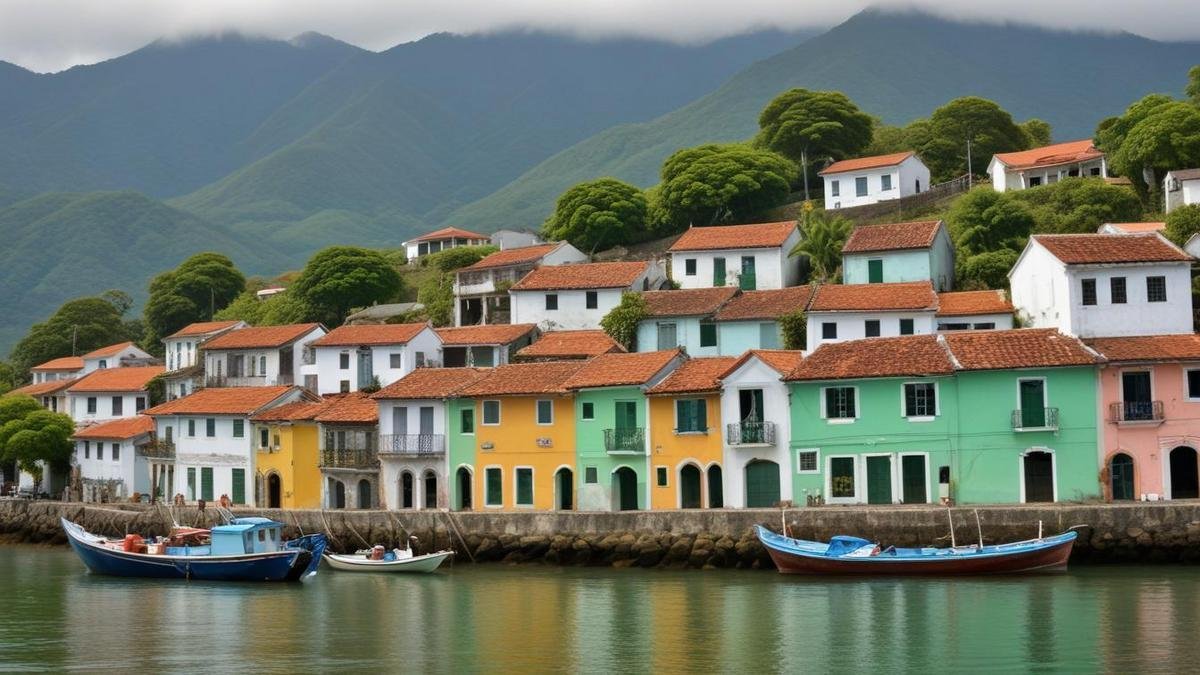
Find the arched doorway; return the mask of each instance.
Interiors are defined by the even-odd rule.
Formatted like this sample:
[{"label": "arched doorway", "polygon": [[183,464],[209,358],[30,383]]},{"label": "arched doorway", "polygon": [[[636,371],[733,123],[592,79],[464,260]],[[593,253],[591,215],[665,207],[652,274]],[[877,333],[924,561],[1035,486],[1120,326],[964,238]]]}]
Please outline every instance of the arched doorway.
[{"label": "arched doorway", "polygon": [[470,471],[465,467],[459,467],[456,473],[456,477],[458,490],[457,501],[457,510],[472,510],[472,476]]},{"label": "arched doorway", "polygon": [[336,479],[330,478],[328,483],[329,507],[335,509],[344,509],[346,506],[346,497],[344,484]]},{"label": "arched doorway", "polygon": [[745,474],[746,507],[751,508],[761,508],[774,507],[780,500],[780,494],[779,465],[775,462],[767,460],[753,460],[746,465]]},{"label": "arched doorway", "polygon": [[372,491],[372,487],[370,481],[366,479],[360,479],[357,485],[357,507],[361,509],[368,509],[373,506]]},{"label": "arched doorway", "polygon": [[401,473],[400,482],[400,508],[406,509],[410,509],[414,508],[414,478],[411,472],[405,471]]},{"label": "arched doorway", "polygon": [[613,473],[613,495],[616,508],[621,511],[638,509],[637,480],[636,472],[631,468],[622,466]]},{"label": "arched doorway", "polygon": [[437,478],[435,472],[431,470],[427,470],[424,475],[423,479],[424,499],[424,508],[433,509],[437,509],[437,489],[438,491]]},{"label": "arched doorway", "polygon": [[1022,466],[1024,485],[1024,502],[1055,502],[1055,490],[1053,474],[1053,454],[1043,451],[1030,451],[1025,454],[1022,461]]},{"label": "arched doorway", "polygon": [[1111,458],[1109,466],[1111,493],[1112,500],[1135,500],[1134,469],[1133,458],[1124,453],[1118,453]]},{"label": "arched doorway", "polygon": [[723,480],[721,467],[718,465],[711,465],[707,471],[708,505],[709,508],[723,508]]},{"label": "arched doorway", "polygon": [[680,507],[685,509],[701,507],[701,474],[699,468],[692,464],[688,464],[680,468],[679,474],[680,488]]},{"label": "arched doorway", "polygon": [[268,508],[281,508],[281,480],[279,474],[272,472],[267,476],[267,504]]},{"label": "arched doorway", "polygon": [[571,469],[564,467],[558,470],[555,475],[556,497],[556,508],[560,510],[569,510],[573,509],[573,473]]},{"label": "arched doorway", "polygon": [[1193,448],[1186,446],[1179,446],[1172,450],[1169,457],[1170,483],[1170,495],[1172,499],[1184,499],[1200,497],[1200,476],[1198,476],[1197,453]]}]

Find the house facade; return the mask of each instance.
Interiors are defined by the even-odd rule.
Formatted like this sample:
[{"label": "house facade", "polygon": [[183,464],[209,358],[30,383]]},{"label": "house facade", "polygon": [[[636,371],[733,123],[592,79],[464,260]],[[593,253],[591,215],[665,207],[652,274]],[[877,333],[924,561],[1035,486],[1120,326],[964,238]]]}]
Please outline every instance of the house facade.
[{"label": "house facade", "polygon": [[442,341],[430,323],[411,323],[407,324],[344,325],[318,337],[309,343],[313,363],[302,365],[303,381],[307,388],[321,395],[354,392],[374,385],[387,386],[417,368],[438,365],[441,361]]},{"label": "house facade", "polygon": [[120,367],[153,365],[157,361],[154,357],[131,342],[123,342],[116,344],[99,348],[85,354],[81,357],[83,363],[82,374],[87,374],[96,370]]},{"label": "house facade", "polygon": [[378,408],[374,400],[363,391],[328,396],[314,417],[318,425],[318,436],[320,444],[319,466],[321,477],[323,509],[372,509],[381,507],[380,468],[378,449]]},{"label": "house facade", "polygon": [[931,281],[938,292],[952,290],[955,271],[955,250],[945,224],[941,220],[859,226],[854,229],[842,249],[842,271],[844,284],[856,284]]},{"label": "house facade", "polygon": [[204,372],[200,346],[205,341],[229,331],[248,327],[244,321],[214,321],[193,323],[186,326],[163,339],[165,372],[163,377],[166,400],[186,396],[205,384],[203,378]]},{"label": "house facade", "polygon": [[463,367],[490,367],[509,363],[519,351],[533,343],[540,333],[535,324],[508,324],[506,325],[472,326],[434,329],[442,343],[441,365],[446,368]]},{"label": "house facade", "polygon": [[636,350],[641,352],[667,350],[683,347],[690,356],[714,356],[720,353],[717,324],[713,316],[739,292],[735,286],[691,289],[652,291],[641,294],[647,308],[646,319],[640,322],[637,329]]},{"label": "house facade", "polygon": [[302,399],[265,410],[253,416],[256,469],[255,473],[259,506],[267,508],[317,509],[322,507],[322,479],[319,467],[320,457],[319,429],[315,417],[326,403]]},{"label": "house facade", "polygon": [[960,330],[1004,330],[1013,329],[1014,309],[1003,290],[983,290],[938,293],[938,308],[936,314],[937,332]]},{"label": "house facade", "polygon": [[484,324],[505,324],[519,322],[513,320],[508,289],[537,267],[586,262],[587,256],[566,242],[559,242],[506,249],[491,254],[471,265],[456,271],[453,289],[455,300],[455,326],[464,326]]},{"label": "house facade", "polygon": [[31,378],[31,384],[39,384],[52,381],[75,379],[83,375],[84,363],[82,357],[76,357],[72,356],[53,359],[30,368]]},{"label": "house facade", "polygon": [[599,328],[601,319],[619,304],[623,292],[657,290],[666,280],[659,263],[650,262],[635,262],[583,263],[540,267],[530,272],[509,289],[513,323],[533,324],[543,331],[592,329]]},{"label": "house facade", "polygon": [[249,327],[228,331],[208,341],[202,346],[206,387],[245,387],[288,386],[302,383],[299,377],[303,366],[313,361],[309,345],[328,331],[317,322],[279,326],[267,326]]},{"label": "house facade", "polygon": [[799,281],[800,270],[798,261],[788,255],[800,240],[800,232],[795,221],[770,223],[700,227],[691,227],[670,247],[671,263],[671,278],[683,289],[734,286],[743,290],[774,289],[797,285]]},{"label": "house facade", "polygon": [[1021,151],[994,154],[987,171],[997,192],[1016,190],[1050,184],[1069,177],[1106,177],[1107,173],[1105,154],[1095,147],[1091,139],[1086,139],[1055,144]]},{"label": "house facade", "polygon": [[79,427],[110,420],[138,415],[150,405],[149,383],[165,371],[162,366],[132,366],[121,368],[108,368],[94,371],[76,381],[66,389],[67,407],[66,411]]},{"label": "house facade", "polygon": [[719,354],[727,356],[739,356],[750,350],[774,350],[788,347],[783,331],[783,321],[785,317],[807,310],[816,286],[805,285],[780,289],[743,292],[724,304],[715,314]]},{"label": "house facade", "polygon": [[819,286],[814,292],[807,314],[807,351],[811,351],[824,344],[864,338],[930,334],[935,331],[935,315],[938,307],[937,296],[930,281],[914,282],[844,285],[827,284]]},{"label": "house facade", "polygon": [[824,179],[824,203],[827,210],[867,205],[922,193],[930,188],[930,172],[917,155],[911,151],[884,155],[843,160],[832,163],[818,174]]},{"label": "house facade", "polygon": [[803,434],[806,428],[793,428],[789,399],[789,389],[782,379],[800,365],[802,354],[798,351],[756,350],[746,353],[721,375],[721,411],[726,504],[732,507],[770,508],[782,501],[795,501],[804,498],[794,492],[791,479],[792,469],[789,443],[793,436]]},{"label": "house facade", "polygon": [[82,502],[113,502],[130,500],[135,494],[162,499],[164,490],[169,484],[159,476],[171,473],[174,458],[160,455],[153,446],[154,436],[154,419],[142,415],[92,425],[77,431],[73,437],[75,448],[72,463],[79,473]]},{"label": "house facade", "polygon": [[1200,168],[1194,169],[1177,170],[1168,172],[1164,178],[1163,190],[1164,198],[1164,212],[1169,213],[1181,206],[1187,205],[1200,204]]},{"label": "house facade", "polygon": [[429,254],[458,247],[487,245],[491,243],[489,236],[453,227],[448,227],[434,231],[413,239],[403,242],[402,246],[405,250],[407,260],[412,261]]}]

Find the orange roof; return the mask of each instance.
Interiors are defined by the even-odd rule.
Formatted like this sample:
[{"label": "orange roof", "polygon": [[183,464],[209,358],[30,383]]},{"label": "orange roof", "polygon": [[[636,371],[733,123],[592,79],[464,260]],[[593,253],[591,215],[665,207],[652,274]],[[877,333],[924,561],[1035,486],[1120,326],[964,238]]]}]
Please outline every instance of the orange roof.
[{"label": "orange roof", "polygon": [[1104,153],[1095,148],[1091,139],[1085,139],[1076,141],[1064,142],[1022,151],[995,154],[994,159],[1001,161],[1009,170],[1054,166],[1096,159],[1103,157]]},{"label": "orange roof", "polygon": [[490,375],[492,369],[474,368],[418,368],[373,395],[373,399],[432,399],[449,398],[478,381]]},{"label": "orange roof", "polygon": [[803,352],[799,350],[749,350],[736,360],[721,376],[722,381],[752,358],[756,357],[781,375],[788,375],[798,367],[803,357]]},{"label": "orange roof", "polygon": [[311,343],[313,347],[351,347],[377,345],[398,345],[407,343],[431,324],[425,323],[408,323],[406,324],[372,324],[339,326]]},{"label": "orange roof", "polygon": [[862,253],[898,250],[922,249],[931,247],[942,224],[941,220],[934,220],[858,226],[854,229],[842,249],[842,253]]},{"label": "orange roof", "polygon": [[206,388],[184,397],[167,402],[144,411],[148,415],[187,415],[210,414],[241,415],[253,414],[291,391],[294,387],[286,386],[260,387]]},{"label": "orange roof", "polygon": [[770,248],[782,246],[797,228],[797,221],[783,221],[768,223],[698,227],[689,228],[668,250],[672,252],[731,249]]},{"label": "orange roof", "polygon": [[947,351],[935,335],[912,335],[896,337],[865,339],[823,344],[805,357],[795,369],[783,379],[791,381],[851,379],[886,377],[949,375],[953,373],[953,364]]},{"label": "orange roof", "polygon": [[1189,255],[1157,234],[1066,234],[1048,235],[1042,234],[1031,237],[1065,264],[1101,264],[1163,262],[1186,262],[1194,259]]},{"label": "orange roof", "polygon": [[828,284],[818,287],[809,307],[809,312],[846,311],[883,311],[928,310],[937,308],[937,297],[929,281],[842,285]]},{"label": "orange roof", "polygon": [[814,286],[806,285],[779,289],[744,292],[731,300],[716,313],[715,319],[719,321],[727,321],[776,319],[793,312],[805,310],[808,306],[814,291]]},{"label": "orange roof", "polygon": [[1063,335],[1052,329],[1015,329],[998,331],[958,331],[943,335],[947,345],[956,360],[960,370],[998,370],[1002,369],[1089,365],[1097,364],[1102,360],[1088,349],[1077,338]]},{"label": "orange roof", "polygon": [[561,265],[548,265],[535,268],[509,289],[515,291],[619,288],[630,287],[645,273],[652,263],[641,261],[639,262],[618,262],[584,263]]},{"label": "orange roof", "polygon": [[133,417],[117,419],[88,426],[79,430],[72,436],[76,439],[112,439],[123,440],[154,432],[155,426],[153,418],[140,414]]},{"label": "orange roof", "polygon": [[480,270],[532,263],[539,260],[556,249],[561,244],[557,243],[549,243],[530,246],[501,250],[488,255],[470,266],[458,270],[459,272]]},{"label": "orange roof", "polygon": [[353,392],[344,394],[326,396],[320,408],[315,417],[315,421],[324,424],[375,424],[378,420],[378,404],[372,399],[370,394],[362,392]]},{"label": "orange roof", "polygon": [[8,392],[3,395],[24,395],[36,397],[58,392],[67,388],[79,380],[77,377],[72,379],[66,379],[52,380],[40,383],[26,385]]},{"label": "orange roof", "polygon": [[1166,222],[1136,222],[1132,223],[1107,223],[1101,226],[1102,229],[1106,227],[1111,228],[1123,233],[1139,233],[1160,232],[1165,230],[1166,226]]},{"label": "orange roof", "polygon": [[687,360],[660,382],[645,392],[650,395],[704,393],[720,391],[720,378],[738,359],[729,355],[717,357],[704,357]]},{"label": "orange roof", "polygon": [[452,346],[459,345],[504,345],[509,344],[523,337],[536,329],[536,324],[497,324],[446,328],[436,328],[435,331],[441,339],[444,345]]},{"label": "orange roof", "polygon": [[211,334],[231,328],[241,322],[236,321],[221,321],[199,322],[190,324],[172,334],[167,336],[167,339],[183,337],[200,336]]},{"label": "orange roof", "polygon": [[463,239],[490,240],[490,236],[469,231],[454,227],[447,227],[426,234],[410,240],[410,243],[437,240],[458,238]]},{"label": "orange roof", "polygon": [[284,346],[299,339],[314,329],[321,327],[320,323],[305,323],[277,326],[270,326],[248,327],[235,330],[220,335],[205,343],[204,348],[210,350],[268,348],[275,348]]},{"label": "orange roof", "polygon": [[818,175],[823,175],[885,167],[897,165],[915,154],[911,151],[900,152],[882,155],[849,159],[834,162],[818,173]]},{"label": "orange roof", "polygon": [[1085,341],[1088,345],[1109,361],[1121,362],[1189,360],[1200,360],[1200,335],[1192,334],[1181,334],[1177,335],[1164,335],[1125,337],[1097,338]]},{"label": "orange roof", "polygon": [[68,393],[99,392],[136,392],[146,390],[151,380],[165,372],[164,366],[143,366],[141,367],[124,367],[108,368],[96,370],[81,378],[68,389]]},{"label": "orange roof", "polygon": [[125,349],[135,345],[130,341],[124,342],[99,348],[83,355],[84,359],[102,358],[115,355]]},{"label": "orange roof", "polygon": [[545,332],[534,342],[518,351],[516,356],[527,359],[570,358],[584,358],[612,352],[626,352],[625,348],[614,340],[602,330],[571,330]]},{"label": "orange roof", "polygon": [[260,422],[283,422],[312,421],[324,406],[324,402],[301,400],[267,409],[253,416],[251,421]]},{"label": "orange roof", "polygon": [[459,392],[459,396],[472,397],[519,395],[557,394],[568,393],[564,383],[586,364],[582,361],[551,361],[544,362],[502,365],[493,369],[488,375],[467,386]]},{"label": "orange roof", "polygon": [[701,316],[713,314],[738,293],[737,286],[655,291],[644,292],[642,296],[647,306],[647,315],[653,317],[684,316]]},{"label": "orange roof", "polygon": [[73,371],[83,369],[84,365],[83,357],[75,356],[70,356],[53,359],[33,367],[30,371]]},{"label": "orange roof", "polygon": [[1014,312],[1014,308],[1007,298],[1003,290],[981,290],[977,291],[943,292],[938,294],[938,316],[963,316],[987,314],[1010,314]]},{"label": "orange roof", "polygon": [[649,352],[604,354],[591,359],[564,384],[565,388],[572,389],[644,385],[682,354],[682,349],[678,349]]}]

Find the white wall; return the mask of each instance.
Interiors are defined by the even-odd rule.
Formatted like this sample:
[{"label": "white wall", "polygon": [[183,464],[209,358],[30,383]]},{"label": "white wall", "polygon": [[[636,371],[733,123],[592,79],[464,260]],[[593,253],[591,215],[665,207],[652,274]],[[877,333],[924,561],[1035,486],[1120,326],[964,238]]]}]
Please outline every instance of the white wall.
[{"label": "white wall", "polygon": [[1031,239],[1009,274],[1011,299],[1014,307],[1029,327],[1042,328],[1050,327],[1065,331],[1070,327],[1070,312],[1065,268],[1062,263],[1044,248]]},{"label": "white wall", "polygon": [[1035,180],[1041,185],[1048,185],[1070,177],[1070,171],[1077,171],[1077,177],[1091,177],[1096,170],[1096,176],[1104,176],[1106,171],[1105,159],[1101,158],[1080,163],[1075,163],[1048,167],[1019,170],[1008,170],[1004,164],[993,157],[988,169],[994,189],[999,192],[1029,188]]},{"label": "white wall", "polygon": [[388,436],[396,433],[393,427],[393,409],[406,408],[407,434],[414,435],[419,434],[420,424],[420,408],[430,406],[433,410],[433,434],[445,436],[446,432],[446,410],[444,401],[437,399],[426,400],[379,400],[379,410],[378,433],[382,436]]},{"label": "white wall", "polygon": [[[118,440],[100,439],[76,440],[73,464],[79,467],[81,478],[87,480],[117,480],[123,483],[120,491],[113,496],[119,498],[129,497],[133,492],[148,492],[150,479],[145,459],[137,455],[132,439]],[[97,443],[103,443],[103,459],[98,458]],[[119,445],[119,459],[113,459],[113,445]],[[89,445],[85,455],[85,443]]]},{"label": "white wall", "polygon": [[130,345],[116,353],[102,358],[96,358],[84,359],[83,375],[89,373],[101,368],[101,365],[106,368],[111,368],[118,367],[122,359],[140,359],[147,360],[152,359],[151,355],[138,347]]},{"label": "white wall", "polygon": [[[138,411],[136,406],[138,397],[142,399],[145,407],[149,407],[148,402],[149,396],[147,391],[132,393],[121,392],[95,393],[72,393],[67,396],[67,413],[78,424],[88,424],[122,418],[134,417]],[[113,397],[119,397],[123,403],[120,414],[115,413],[113,409]],[[87,405],[89,397],[96,397],[96,413],[88,413]]]},{"label": "white wall", "polygon": [[[745,483],[745,465],[756,459],[775,461],[780,467],[780,499],[792,500],[793,468],[788,455],[791,437],[789,396],[786,385],[781,381],[782,375],[755,357],[751,357],[722,382],[720,431],[723,441],[723,456],[724,502],[727,507],[740,508],[746,506]],[[726,425],[740,421],[739,394],[740,389],[762,389],[765,421],[773,422],[777,428],[774,446],[729,446]]]},{"label": "white wall", "polygon": [[1165,199],[1165,211],[1169,213],[1180,206],[1192,204],[1200,204],[1200,178],[1179,181],[1180,185],[1180,190],[1170,190],[1169,187],[1173,177],[1169,172],[1163,184]]},{"label": "white wall", "polygon": [[[595,289],[597,296],[597,309],[586,309],[586,290],[522,291],[510,290],[512,314],[511,323],[533,323],[543,330],[596,329],[600,328],[600,321],[605,315],[619,304],[622,292],[630,289]],[[547,294],[556,294],[558,298],[558,310],[545,310],[545,299]],[[640,281],[635,287],[641,291]]]},{"label": "white wall", "polygon": [[[930,185],[930,173],[927,167],[915,155],[897,165],[854,171],[824,174],[824,201],[826,209],[846,208],[871,204],[900,198],[928,190]],[[863,177],[867,178],[867,194],[862,196],[857,195],[856,180]],[[891,189],[886,191],[882,189],[883,176],[891,176]],[[838,194],[834,195],[835,181],[838,189]]]},{"label": "white wall", "polygon": [[[379,380],[381,386],[386,387],[416,369],[416,354],[421,351],[428,362],[441,362],[441,340],[431,328],[426,327],[406,344],[370,346],[373,373]],[[316,373],[318,378],[318,394],[340,393],[342,380],[349,380],[349,391],[355,391],[371,383],[358,381],[358,347],[329,346],[325,347],[314,347],[316,366],[305,366],[304,373]],[[401,367],[391,368],[391,354],[401,354]],[[348,368],[344,369],[340,367],[342,353],[348,354]],[[297,384],[303,384],[303,378],[297,378]]]},{"label": "white wall", "polygon": [[[798,231],[792,234],[781,248],[732,249],[709,251],[681,251],[671,253],[671,275],[681,288],[709,288],[715,285],[738,286],[743,257],[754,257],[756,290],[767,290],[793,286],[799,284],[799,261],[795,258],[789,258],[787,254],[801,239]],[[725,258],[726,275],[724,284],[714,284],[714,262],[716,258]],[[686,259],[696,259],[696,275],[686,275]]]},{"label": "white wall", "polygon": [[[220,350],[204,350],[205,360],[205,377],[214,377],[218,375],[217,361],[221,362],[220,373],[223,377],[229,377],[227,357],[232,354],[245,354],[245,371],[241,378],[245,378],[243,386],[271,386],[277,384],[292,384],[287,382],[279,383],[280,365],[279,361],[280,351],[288,347],[286,346],[275,348]],[[325,329],[317,326],[291,344],[292,352],[292,377],[295,384],[302,384],[303,354],[307,345],[325,334]],[[266,357],[266,376],[264,377],[259,365],[260,357]],[[255,362],[254,371],[255,375],[252,379],[246,373],[250,372],[250,360],[253,356]]]},{"label": "white wall", "polygon": [[[176,447],[175,484],[170,495],[181,494],[189,501],[201,499],[201,467],[213,467],[213,501],[219,500],[221,495],[228,494],[232,500],[232,468],[245,469],[245,497],[247,505],[255,502],[255,437],[254,426],[246,416],[209,416],[183,416],[156,417],[156,432],[159,439],[166,439],[166,427],[173,427],[172,439]],[[233,436],[233,421],[236,417],[243,420],[244,436],[239,438]],[[195,494],[188,493],[188,467],[195,468]],[[206,437],[206,420],[210,417],[216,420],[216,436]],[[187,419],[195,419],[195,436],[187,436]]]},{"label": "white wall", "polygon": [[972,330],[977,325],[990,323],[994,324],[995,330],[1005,330],[1013,328],[1013,315],[1008,313],[1002,314],[987,314],[963,316],[941,316],[936,318],[936,322],[939,332],[943,330],[942,326],[946,324],[968,324],[972,326]]},{"label": "white wall", "polygon": [[[900,319],[913,319],[913,335],[932,334],[935,329],[934,311],[924,312],[810,312],[807,317],[807,351],[812,351],[822,344],[865,338],[865,321],[870,320],[880,320],[880,337],[894,337],[900,335]],[[822,338],[822,323],[837,322],[837,339],[827,340]]]},{"label": "white wall", "polygon": [[198,336],[194,337],[174,338],[164,340],[164,359],[167,372],[189,367],[195,365],[198,360],[198,345],[201,339],[209,336]]}]

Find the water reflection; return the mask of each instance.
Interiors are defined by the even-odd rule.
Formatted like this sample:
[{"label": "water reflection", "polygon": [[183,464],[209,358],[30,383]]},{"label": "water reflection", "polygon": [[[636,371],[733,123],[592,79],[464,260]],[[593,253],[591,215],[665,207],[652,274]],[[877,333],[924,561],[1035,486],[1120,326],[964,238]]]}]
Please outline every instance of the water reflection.
[{"label": "water reflection", "polygon": [[460,673],[488,671],[561,672],[671,672],[952,671],[1128,672],[1189,670],[1200,656],[1200,569],[1180,567],[1088,567],[1050,576],[957,580],[818,580],[752,572],[685,572],[460,565],[448,573],[417,577],[323,573],[305,585],[238,585],[124,580],[87,575],[68,550],[0,547],[0,669],[53,670],[139,669],[180,672],[244,670],[252,666],[264,672],[301,672],[379,668]]}]

